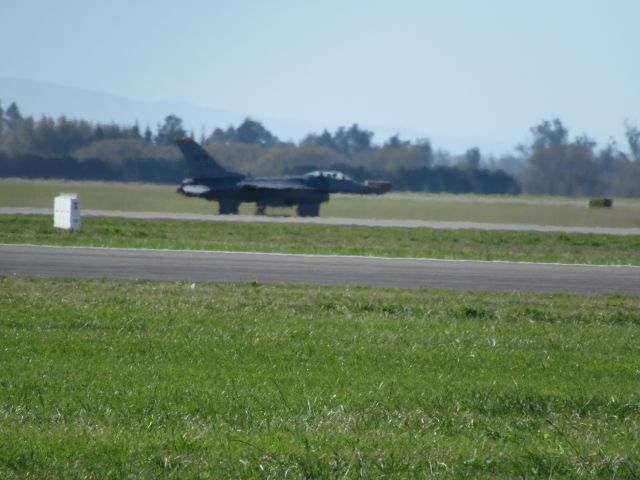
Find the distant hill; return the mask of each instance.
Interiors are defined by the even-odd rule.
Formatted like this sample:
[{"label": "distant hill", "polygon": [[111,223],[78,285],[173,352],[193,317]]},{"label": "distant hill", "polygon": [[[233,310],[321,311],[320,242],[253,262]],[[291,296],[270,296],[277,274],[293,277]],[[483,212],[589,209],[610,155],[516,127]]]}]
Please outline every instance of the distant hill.
[{"label": "distant hill", "polygon": [[175,114],[182,118],[185,126],[199,137],[202,127],[207,135],[215,128],[219,127],[223,128],[240,123],[247,115],[224,111],[185,103],[169,101],[153,103],[146,103],[118,96],[77,88],[73,88],[35,81],[0,77],[0,101],[5,108],[12,102],[16,102],[23,114],[38,117],[45,115],[55,117],[63,115],[69,118],[86,120],[97,123],[115,123],[121,125],[132,125],[137,122],[143,131],[147,125],[154,131],[158,123],[162,123],[167,114]]},{"label": "distant hill", "polygon": [[[339,126],[348,126],[354,123],[374,132],[374,143],[381,144],[391,136],[399,133],[403,139],[414,139],[427,136],[436,144],[441,147],[447,146],[456,151],[465,151],[469,146],[468,139],[458,137],[454,135],[436,138],[423,131],[413,128],[404,128],[397,125],[373,124],[361,119],[354,119],[335,124],[307,121],[293,118],[265,117],[255,112],[231,112],[178,101],[166,101],[149,103],[115,95],[80,88],[68,87],[45,82],[4,77],[0,77],[0,102],[5,109],[10,103],[15,101],[23,114],[37,118],[44,114],[55,118],[63,115],[72,119],[81,119],[96,123],[115,123],[123,126],[132,125],[137,122],[143,132],[147,125],[155,132],[158,124],[163,122],[165,117],[170,114],[179,115],[187,131],[192,131],[198,140],[203,129],[207,136],[216,128],[225,128],[231,125],[239,125],[247,116],[260,121],[266,128],[283,141],[299,141],[310,133],[321,133],[325,128],[334,132]],[[504,151],[499,148],[489,150]]]}]

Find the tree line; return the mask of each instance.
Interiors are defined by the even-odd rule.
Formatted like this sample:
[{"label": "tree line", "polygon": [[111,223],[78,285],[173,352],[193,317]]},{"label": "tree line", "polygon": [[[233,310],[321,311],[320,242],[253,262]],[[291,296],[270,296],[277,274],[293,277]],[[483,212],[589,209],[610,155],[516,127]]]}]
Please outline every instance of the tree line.
[{"label": "tree line", "polygon": [[569,131],[558,118],[550,121],[545,121],[531,129],[532,140],[530,145],[520,147],[522,157],[527,159],[520,175],[524,192],[535,194],[594,196],[640,196],[640,130],[636,127],[625,123],[625,135],[628,146],[628,152],[621,151],[613,141],[598,151],[596,142],[584,135],[569,139]]},{"label": "tree line", "polygon": [[[565,195],[613,195],[640,196],[640,132],[635,126],[625,125],[629,149],[626,153],[612,143],[599,150],[593,141],[584,136],[570,140],[567,128],[557,119],[547,120],[531,128],[531,141],[520,146],[515,154],[484,158],[478,148],[471,148],[459,156],[433,147],[427,138],[408,141],[394,135],[379,145],[373,143],[374,133],[355,124],[308,135],[297,143],[282,141],[260,122],[247,117],[240,125],[214,129],[208,136],[203,132],[198,140],[228,169],[255,175],[296,174],[318,169],[341,170],[357,179],[378,178],[392,181],[395,190],[466,193],[509,194],[527,193]],[[76,119],[23,116],[14,102],[5,109],[0,105],[0,177],[56,178],[177,183],[186,175],[187,167],[174,143],[176,138],[195,135],[184,128],[182,118],[170,114],[153,131],[147,126],[143,131],[136,125],[95,124]]]}]

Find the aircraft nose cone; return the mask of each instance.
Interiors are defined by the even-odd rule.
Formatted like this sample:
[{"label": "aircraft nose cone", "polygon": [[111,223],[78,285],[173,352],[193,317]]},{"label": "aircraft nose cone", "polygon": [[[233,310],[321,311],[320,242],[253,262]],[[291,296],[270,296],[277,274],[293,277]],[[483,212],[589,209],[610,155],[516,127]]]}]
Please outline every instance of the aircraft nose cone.
[{"label": "aircraft nose cone", "polygon": [[366,186],[379,192],[380,193],[385,193],[391,190],[391,183],[387,181],[381,180],[366,180],[365,183]]}]

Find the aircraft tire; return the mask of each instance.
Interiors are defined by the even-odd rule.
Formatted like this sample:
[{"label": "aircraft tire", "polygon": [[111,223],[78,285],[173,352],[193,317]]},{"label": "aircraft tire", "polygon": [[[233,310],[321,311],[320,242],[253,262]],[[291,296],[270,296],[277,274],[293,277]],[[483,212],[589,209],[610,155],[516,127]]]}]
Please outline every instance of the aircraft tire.
[{"label": "aircraft tire", "polygon": [[219,202],[219,215],[236,215],[238,214],[240,202],[235,200],[225,199],[221,199]]},{"label": "aircraft tire", "polygon": [[315,217],[319,216],[320,204],[318,203],[302,203],[297,206],[298,215],[302,217]]}]

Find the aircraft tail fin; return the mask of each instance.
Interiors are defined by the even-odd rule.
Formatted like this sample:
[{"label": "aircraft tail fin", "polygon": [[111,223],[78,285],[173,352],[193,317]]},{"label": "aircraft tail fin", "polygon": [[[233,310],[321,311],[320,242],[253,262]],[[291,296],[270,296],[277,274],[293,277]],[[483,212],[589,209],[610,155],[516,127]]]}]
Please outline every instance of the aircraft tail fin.
[{"label": "aircraft tail fin", "polygon": [[181,138],[176,140],[177,145],[181,151],[184,158],[188,165],[190,176],[195,178],[202,177],[222,177],[235,175],[228,171],[223,167],[207,152],[196,142],[191,138]]}]

